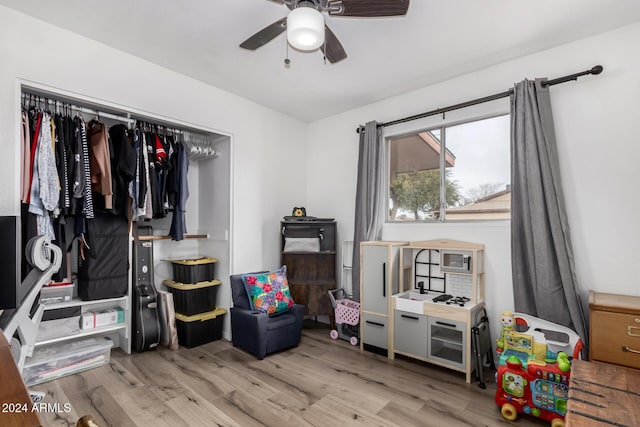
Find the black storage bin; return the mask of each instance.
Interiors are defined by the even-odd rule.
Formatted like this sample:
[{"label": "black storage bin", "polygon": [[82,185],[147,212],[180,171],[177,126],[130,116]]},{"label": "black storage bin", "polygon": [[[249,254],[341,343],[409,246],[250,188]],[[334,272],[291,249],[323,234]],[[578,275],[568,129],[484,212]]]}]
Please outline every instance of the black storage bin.
[{"label": "black storage bin", "polygon": [[218,259],[207,257],[202,257],[194,259],[174,260],[171,261],[173,265],[173,279],[177,282],[188,284],[214,280],[215,276],[215,264]]},{"label": "black storage bin", "polygon": [[222,283],[218,280],[206,281],[190,284],[181,283],[173,280],[164,280],[163,283],[173,295],[175,311],[184,315],[189,316],[196,314],[213,311],[216,307],[216,298],[219,286]]},{"label": "black storage bin", "polygon": [[218,308],[212,311],[192,316],[186,316],[179,313],[175,313],[176,321],[176,325],[178,337],[178,344],[190,348],[221,339],[222,335],[223,317],[227,310],[223,308]]}]

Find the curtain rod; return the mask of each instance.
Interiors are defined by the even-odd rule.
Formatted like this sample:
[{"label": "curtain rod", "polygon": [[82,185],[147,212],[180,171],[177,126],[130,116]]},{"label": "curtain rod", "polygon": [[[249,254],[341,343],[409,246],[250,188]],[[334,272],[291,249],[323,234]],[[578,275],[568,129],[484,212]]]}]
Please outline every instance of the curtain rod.
[{"label": "curtain rod", "polygon": [[[376,127],[385,127],[403,123],[435,115],[442,114],[451,111],[468,107],[487,102],[511,96],[514,92],[513,88],[506,91],[468,101],[461,103],[419,114],[388,122],[384,123],[379,123]],[[546,81],[541,84],[544,86],[550,86],[571,81],[577,80],[579,77],[592,74],[597,75],[603,71],[603,67],[601,65],[597,65],[588,70]],[[365,128],[361,125],[355,131],[359,133]]]}]

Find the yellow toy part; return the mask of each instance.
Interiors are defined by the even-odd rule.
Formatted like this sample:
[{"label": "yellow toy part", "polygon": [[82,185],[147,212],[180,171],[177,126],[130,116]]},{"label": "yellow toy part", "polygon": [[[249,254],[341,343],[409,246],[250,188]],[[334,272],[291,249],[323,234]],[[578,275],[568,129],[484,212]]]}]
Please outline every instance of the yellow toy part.
[{"label": "yellow toy part", "polygon": [[543,342],[536,341],[534,336],[533,349],[533,356],[538,360],[544,361],[546,357],[547,353],[547,345]]},{"label": "yellow toy part", "polygon": [[517,412],[516,408],[512,405],[507,403],[503,405],[501,409],[501,413],[504,418],[505,419],[509,421],[515,421],[517,417]]},{"label": "yellow toy part", "polygon": [[513,312],[509,311],[510,310],[506,310],[502,312],[500,321],[502,328],[500,338],[496,340],[496,346],[499,353],[504,349],[504,335],[505,331],[512,330],[515,323],[515,318]]}]

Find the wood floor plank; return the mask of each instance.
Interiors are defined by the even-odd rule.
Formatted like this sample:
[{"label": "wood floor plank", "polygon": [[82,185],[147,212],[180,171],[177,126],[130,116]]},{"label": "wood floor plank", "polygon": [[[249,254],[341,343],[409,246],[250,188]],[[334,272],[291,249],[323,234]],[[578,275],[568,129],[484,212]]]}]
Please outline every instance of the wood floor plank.
[{"label": "wood floor plank", "polygon": [[163,370],[175,377],[180,379],[182,385],[192,390],[196,390],[201,396],[207,400],[213,400],[235,390],[235,387],[227,382],[220,379],[219,372],[211,371],[201,364],[192,362],[182,357],[180,353],[176,352],[168,352],[158,352],[164,361],[161,365]]},{"label": "wood floor plank", "polygon": [[167,401],[166,405],[174,411],[183,421],[183,425],[188,426],[212,426],[216,425],[220,426],[239,427],[243,426],[231,418],[224,412],[213,404],[189,392],[188,394],[175,397]]},{"label": "wood floor plank", "polygon": [[237,422],[244,427],[280,426],[283,427],[298,427],[305,423],[295,409],[292,411],[290,407],[282,405],[270,400],[261,400],[240,391],[234,391],[219,399],[212,403],[219,408]]},{"label": "wood floor plank", "polygon": [[[225,362],[230,358],[229,353],[239,353],[238,349],[229,348],[225,351],[219,352],[215,354],[199,353],[187,353],[185,357],[200,365],[200,369],[205,370],[210,369],[214,369],[217,380],[232,385],[233,389],[243,391],[258,398],[266,398],[277,393],[279,390],[272,387],[260,378],[257,377],[246,369],[247,364],[255,362],[255,358],[250,357],[245,359],[246,355],[236,354],[235,357],[239,357],[246,362]],[[198,355],[196,359],[192,359],[194,355]]]},{"label": "wood floor plank", "polygon": [[60,380],[57,380],[30,387],[30,390],[44,392],[45,396],[42,402],[49,404],[60,405],[71,404],[71,408],[68,412],[65,407],[62,411],[45,412],[40,412],[39,415],[43,425],[55,427],[60,426],[73,426],[76,422],[83,414],[76,411],[76,403],[79,399],[68,396],[61,387]]},{"label": "wood floor plank", "polygon": [[153,351],[139,354],[132,354],[130,357],[121,359],[120,362],[125,369],[136,378],[152,389],[155,394],[162,400],[168,400],[184,394],[186,390],[182,384],[181,379],[176,378],[174,375],[169,374],[159,367],[164,359]]},{"label": "wood floor plank", "polygon": [[87,415],[91,415],[99,426],[133,426],[135,423],[110,392],[102,386],[99,386],[89,390],[79,392],[69,396],[74,402],[73,404],[74,408],[80,416]]},{"label": "wood floor plank", "polygon": [[126,391],[115,396],[121,407],[135,422],[139,426],[170,427],[180,426],[185,424],[184,419],[180,417],[167,405],[165,401],[158,399],[157,395],[148,388],[142,388],[138,389]]},{"label": "wood floor plank", "polygon": [[332,395],[328,395],[312,405],[303,415],[304,419],[308,421],[315,426],[348,426],[395,427],[404,427],[391,421],[382,418],[375,414],[367,413],[347,404],[342,400]]}]

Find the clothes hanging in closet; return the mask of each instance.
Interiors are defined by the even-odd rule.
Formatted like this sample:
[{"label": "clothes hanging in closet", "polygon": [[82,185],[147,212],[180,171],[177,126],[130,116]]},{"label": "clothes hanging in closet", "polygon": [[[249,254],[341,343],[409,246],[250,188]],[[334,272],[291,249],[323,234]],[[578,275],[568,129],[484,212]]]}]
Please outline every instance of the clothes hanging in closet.
[{"label": "clothes hanging in closet", "polygon": [[[122,216],[134,221],[173,216],[170,233],[175,240],[181,240],[186,232],[185,216],[188,193],[187,176],[188,160],[184,149],[177,136],[161,127],[146,125],[128,129],[124,124],[106,125],[98,117],[86,122],[71,106],[55,103],[55,111],[49,111],[49,103],[25,95],[20,118],[20,190],[23,252],[31,237],[44,233],[65,252],[69,252],[75,240],[83,242],[88,222],[94,218],[97,212]],[[60,281],[69,276],[67,257],[63,257],[61,270],[53,276],[53,280]],[[24,279],[32,267],[24,261],[22,270]]]},{"label": "clothes hanging in closet", "polygon": [[174,156],[176,157],[176,176],[177,190],[175,194],[176,203],[174,206],[174,210],[169,234],[175,240],[182,240],[187,231],[186,222],[186,205],[189,194],[187,177],[188,171],[188,161],[185,147],[181,144],[176,144]]},{"label": "clothes hanging in closet", "polygon": [[111,163],[110,145],[107,136],[106,125],[95,120],[91,120],[88,126],[88,135],[90,162],[90,178],[93,192],[101,195],[104,199],[103,205],[105,209],[112,209],[112,179],[111,172],[112,168]]}]

